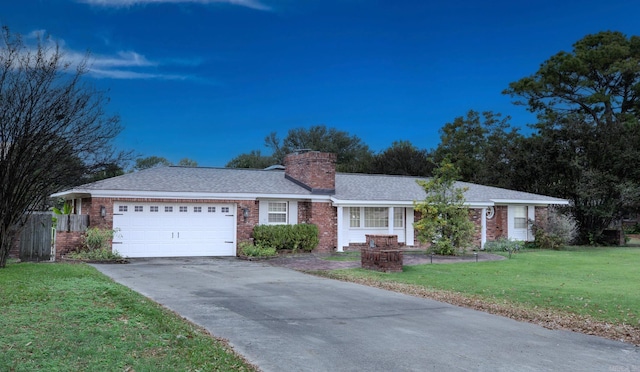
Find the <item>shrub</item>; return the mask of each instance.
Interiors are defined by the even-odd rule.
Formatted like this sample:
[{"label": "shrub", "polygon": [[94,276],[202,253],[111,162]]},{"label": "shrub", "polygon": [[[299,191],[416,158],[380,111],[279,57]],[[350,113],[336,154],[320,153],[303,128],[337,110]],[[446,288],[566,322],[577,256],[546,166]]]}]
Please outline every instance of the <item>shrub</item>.
[{"label": "shrub", "polygon": [[109,248],[109,244],[117,232],[114,230],[106,229],[102,229],[95,227],[86,230],[84,237],[84,245],[87,250],[94,250],[107,249]]},{"label": "shrub", "polygon": [[499,238],[498,240],[486,242],[484,246],[485,251],[489,252],[514,251],[518,251],[524,247],[524,242],[515,240],[510,240],[506,238]]},{"label": "shrub", "polygon": [[115,250],[112,251],[110,248],[100,248],[98,249],[93,249],[82,251],[68,253],[67,257],[75,260],[92,261],[108,261],[119,260],[123,257]]},{"label": "shrub", "polygon": [[115,230],[95,228],[87,229],[83,238],[83,247],[75,252],[70,252],[67,256],[72,259],[94,261],[109,261],[122,259],[122,257],[116,250],[112,250],[110,246],[111,241],[118,231]]},{"label": "shrub", "polygon": [[308,252],[312,251],[319,243],[318,232],[317,226],[312,224],[298,224],[296,225],[258,225],[254,227],[253,232],[254,241],[256,246],[272,247],[278,250],[290,250],[293,252],[301,251]]},{"label": "shrub", "polygon": [[269,257],[276,256],[278,251],[273,247],[268,247],[260,245],[254,245],[243,241],[240,245],[240,251],[243,255],[251,257]]},{"label": "shrub", "polygon": [[535,239],[534,243],[538,248],[559,250],[560,248],[573,242],[578,234],[578,229],[576,221],[572,216],[564,214],[554,208],[549,208],[547,221],[530,221],[532,231]]}]

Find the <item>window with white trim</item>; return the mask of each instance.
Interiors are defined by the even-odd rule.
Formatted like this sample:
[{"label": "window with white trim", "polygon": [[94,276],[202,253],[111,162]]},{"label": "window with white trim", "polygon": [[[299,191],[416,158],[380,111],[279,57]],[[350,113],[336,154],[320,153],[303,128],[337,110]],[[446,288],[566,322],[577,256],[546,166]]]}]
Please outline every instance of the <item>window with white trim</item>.
[{"label": "window with white trim", "polygon": [[361,226],[361,220],[360,222],[361,217],[360,208],[358,207],[351,207],[350,209],[349,207],[350,213],[350,227],[356,227],[356,228]]},{"label": "window with white trim", "polygon": [[202,207],[198,206],[196,206],[193,208],[193,212],[197,213],[201,213],[202,211]]},{"label": "window with white trim", "polygon": [[394,208],[394,228],[402,228],[404,225],[404,208]]},{"label": "window with white trim", "polygon": [[273,224],[287,224],[287,202],[268,202],[268,223]]},{"label": "window with white trim", "polygon": [[524,229],[528,227],[527,220],[527,207],[525,206],[517,206],[513,208],[514,214],[514,228],[519,229]]},{"label": "window with white trim", "polygon": [[216,211],[216,207],[212,206],[209,206],[208,209],[208,213],[215,213]]},{"label": "window with white trim", "polygon": [[[386,207],[349,207],[349,228],[387,228],[389,225],[389,209]],[[403,228],[405,223],[405,208],[394,208],[393,215],[393,224],[394,228]]]},{"label": "window with white trim", "polygon": [[364,228],[379,227],[388,227],[388,208],[382,207],[364,207]]},{"label": "window with white trim", "polygon": [[144,209],[143,206],[134,206],[134,212],[143,212]]},{"label": "window with white trim", "polygon": [[186,212],[188,211],[188,207],[186,206],[180,206],[179,208],[179,212]]},{"label": "window with white trim", "polygon": [[118,206],[118,211],[121,212],[127,212],[128,208],[129,207],[125,205],[122,205]]},{"label": "window with white trim", "polygon": [[150,207],[150,212],[157,212],[159,211],[159,207],[157,206],[150,206],[149,209]]},{"label": "window with white trim", "polygon": [[221,213],[229,213],[229,207],[221,207]]},{"label": "window with white trim", "polygon": [[164,209],[165,212],[173,212],[173,207],[171,206],[165,206]]}]

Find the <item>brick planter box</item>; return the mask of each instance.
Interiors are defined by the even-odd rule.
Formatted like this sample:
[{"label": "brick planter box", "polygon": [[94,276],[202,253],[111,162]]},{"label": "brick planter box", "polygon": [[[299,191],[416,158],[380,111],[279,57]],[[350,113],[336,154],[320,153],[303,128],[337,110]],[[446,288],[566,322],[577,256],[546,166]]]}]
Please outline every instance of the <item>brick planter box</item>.
[{"label": "brick planter box", "polygon": [[366,247],[361,248],[361,268],[384,272],[402,272],[403,260],[403,253],[398,244],[396,235],[366,235],[366,239],[367,243]]}]

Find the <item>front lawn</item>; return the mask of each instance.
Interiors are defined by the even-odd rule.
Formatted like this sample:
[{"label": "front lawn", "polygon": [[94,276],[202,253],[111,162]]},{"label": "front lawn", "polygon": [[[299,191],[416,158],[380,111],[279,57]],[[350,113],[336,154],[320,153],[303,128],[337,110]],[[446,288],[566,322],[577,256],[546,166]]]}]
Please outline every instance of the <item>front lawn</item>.
[{"label": "front lawn", "polygon": [[253,367],[232,352],[224,343],[213,338],[205,331],[144,297],[112,281],[90,266],[82,264],[23,264],[9,264],[0,273],[0,370],[9,371],[255,371]]},{"label": "front lawn", "polygon": [[532,250],[515,254],[508,260],[450,264],[430,264],[404,267],[403,273],[381,273],[360,269],[337,270],[322,274],[334,278],[376,285],[394,283],[410,286],[401,291],[415,292],[417,288],[427,292],[440,292],[440,297],[463,296],[468,302],[481,301],[492,304],[514,306],[527,311],[550,311],[561,314],[576,315],[586,322],[593,320],[606,328],[607,324],[623,327],[622,333],[634,332],[633,336],[619,335],[625,339],[640,340],[640,248],[595,248],[581,247],[566,251]]}]

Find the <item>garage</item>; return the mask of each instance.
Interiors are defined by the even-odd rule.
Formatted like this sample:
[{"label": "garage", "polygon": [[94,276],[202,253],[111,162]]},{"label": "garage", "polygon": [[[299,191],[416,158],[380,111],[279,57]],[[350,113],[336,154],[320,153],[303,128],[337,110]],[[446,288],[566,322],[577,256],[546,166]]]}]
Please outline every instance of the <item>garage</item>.
[{"label": "garage", "polygon": [[123,257],[176,257],[199,256],[236,256],[236,208],[234,204],[211,203],[153,203],[131,202],[114,202],[113,226],[116,233],[113,240],[113,249],[118,251]]}]

